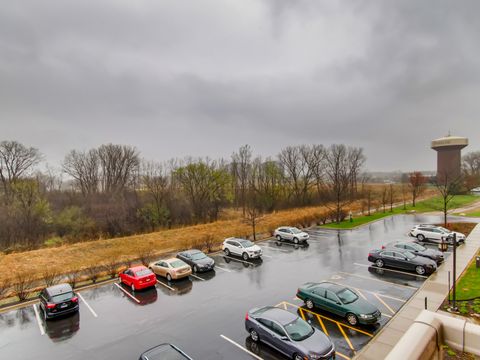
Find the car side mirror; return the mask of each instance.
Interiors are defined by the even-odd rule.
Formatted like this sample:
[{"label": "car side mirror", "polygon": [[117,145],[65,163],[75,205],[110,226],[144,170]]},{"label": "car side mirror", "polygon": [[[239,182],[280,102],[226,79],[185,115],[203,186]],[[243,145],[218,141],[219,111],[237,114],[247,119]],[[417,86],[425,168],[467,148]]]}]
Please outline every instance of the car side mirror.
[{"label": "car side mirror", "polygon": [[286,336],[281,336],[280,339],[285,341],[289,341],[288,337]]},{"label": "car side mirror", "polygon": [[342,303],[338,301],[337,302],[336,301],[337,305],[342,305]]}]

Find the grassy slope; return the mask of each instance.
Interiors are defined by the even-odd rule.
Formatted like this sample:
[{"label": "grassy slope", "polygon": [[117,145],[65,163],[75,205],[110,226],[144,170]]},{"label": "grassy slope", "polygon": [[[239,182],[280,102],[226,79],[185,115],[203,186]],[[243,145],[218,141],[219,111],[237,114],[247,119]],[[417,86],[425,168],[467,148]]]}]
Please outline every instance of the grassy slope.
[{"label": "grassy slope", "polygon": [[[338,224],[327,224],[322,227],[337,229],[348,229],[368,223],[388,216],[407,213],[413,211],[418,212],[441,211],[443,204],[441,197],[434,197],[434,198],[417,202],[415,208],[411,204],[407,205],[405,210],[402,206],[395,208],[394,207],[391,213],[389,207],[386,208],[386,212],[381,211],[374,213],[369,216],[354,216],[352,223],[348,219]],[[449,206],[451,208],[457,208],[471,203],[480,199],[478,196],[472,195],[459,195],[453,198]]]},{"label": "grassy slope", "polygon": [[460,279],[457,284],[457,299],[461,300],[464,299],[470,299],[476,297],[480,297],[480,269],[476,269],[475,257],[463,275]]}]

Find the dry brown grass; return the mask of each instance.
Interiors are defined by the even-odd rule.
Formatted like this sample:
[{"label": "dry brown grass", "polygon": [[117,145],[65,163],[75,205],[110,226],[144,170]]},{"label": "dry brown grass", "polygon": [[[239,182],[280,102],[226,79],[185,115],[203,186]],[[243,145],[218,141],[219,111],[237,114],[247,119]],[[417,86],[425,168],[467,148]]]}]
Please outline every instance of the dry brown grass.
[{"label": "dry brown grass", "polygon": [[[207,247],[212,251],[219,249],[223,240],[230,236],[247,237],[251,235],[251,228],[243,222],[241,218],[226,220],[221,220],[211,223],[160,231],[152,233],[111,239],[105,239],[66,245],[53,248],[46,248],[25,252],[0,255],[0,283],[9,280],[15,281],[16,274],[20,272],[19,265],[28,266],[28,272],[37,280],[42,279],[43,269],[53,267],[60,269],[59,273],[64,274],[81,271],[86,271],[90,268],[109,268],[113,258],[116,262],[128,264],[148,257],[160,255],[198,246]],[[278,226],[287,225],[306,227],[316,223],[329,212],[329,208],[325,206],[315,206],[280,211],[265,215],[257,227],[257,238],[263,238],[269,236]],[[360,200],[348,206],[347,211],[357,212],[361,209]],[[104,271],[109,274],[112,269]],[[233,211],[228,215],[232,216]],[[400,201],[397,196],[396,201]]]}]

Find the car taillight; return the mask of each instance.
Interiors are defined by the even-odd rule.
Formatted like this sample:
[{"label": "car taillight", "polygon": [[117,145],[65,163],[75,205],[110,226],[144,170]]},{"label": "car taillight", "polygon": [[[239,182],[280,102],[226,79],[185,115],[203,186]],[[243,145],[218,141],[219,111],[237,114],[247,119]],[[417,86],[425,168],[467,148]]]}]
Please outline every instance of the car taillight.
[{"label": "car taillight", "polygon": [[245,316],[245,320],[249,320],[248,311]]},{"label": "car taillight", "polygon": [[373,255],[370,253],[367,255],[370,257]]},{"label": "car taillight", "polygon": [[383,244],[381,248],[384,249],[385,249],[385,246]]},{"label": "car taillight", "polygon": [[71,301],[75,303],[79,302],[78,301],[78,297],[76,296],[75,296],[71,298]]},{"label": "car taillight", "polygon": [[56,304],[52,303],[48,303],[46,304],[48,309],[52,309],[56,307]]}]

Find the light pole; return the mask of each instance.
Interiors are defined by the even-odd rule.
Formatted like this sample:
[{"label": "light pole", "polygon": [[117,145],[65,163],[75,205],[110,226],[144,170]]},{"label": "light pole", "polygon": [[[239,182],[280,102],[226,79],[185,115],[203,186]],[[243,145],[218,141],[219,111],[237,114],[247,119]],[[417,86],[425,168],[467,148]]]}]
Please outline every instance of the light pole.
[{"label": "light pole", "polygon": [[456,233],[453,233],[453,294],[452,299],[453,303],[452,308],[453,311],[458,311],[458,309],[456,305],[456,249],[457,245],[456,238]]}]

